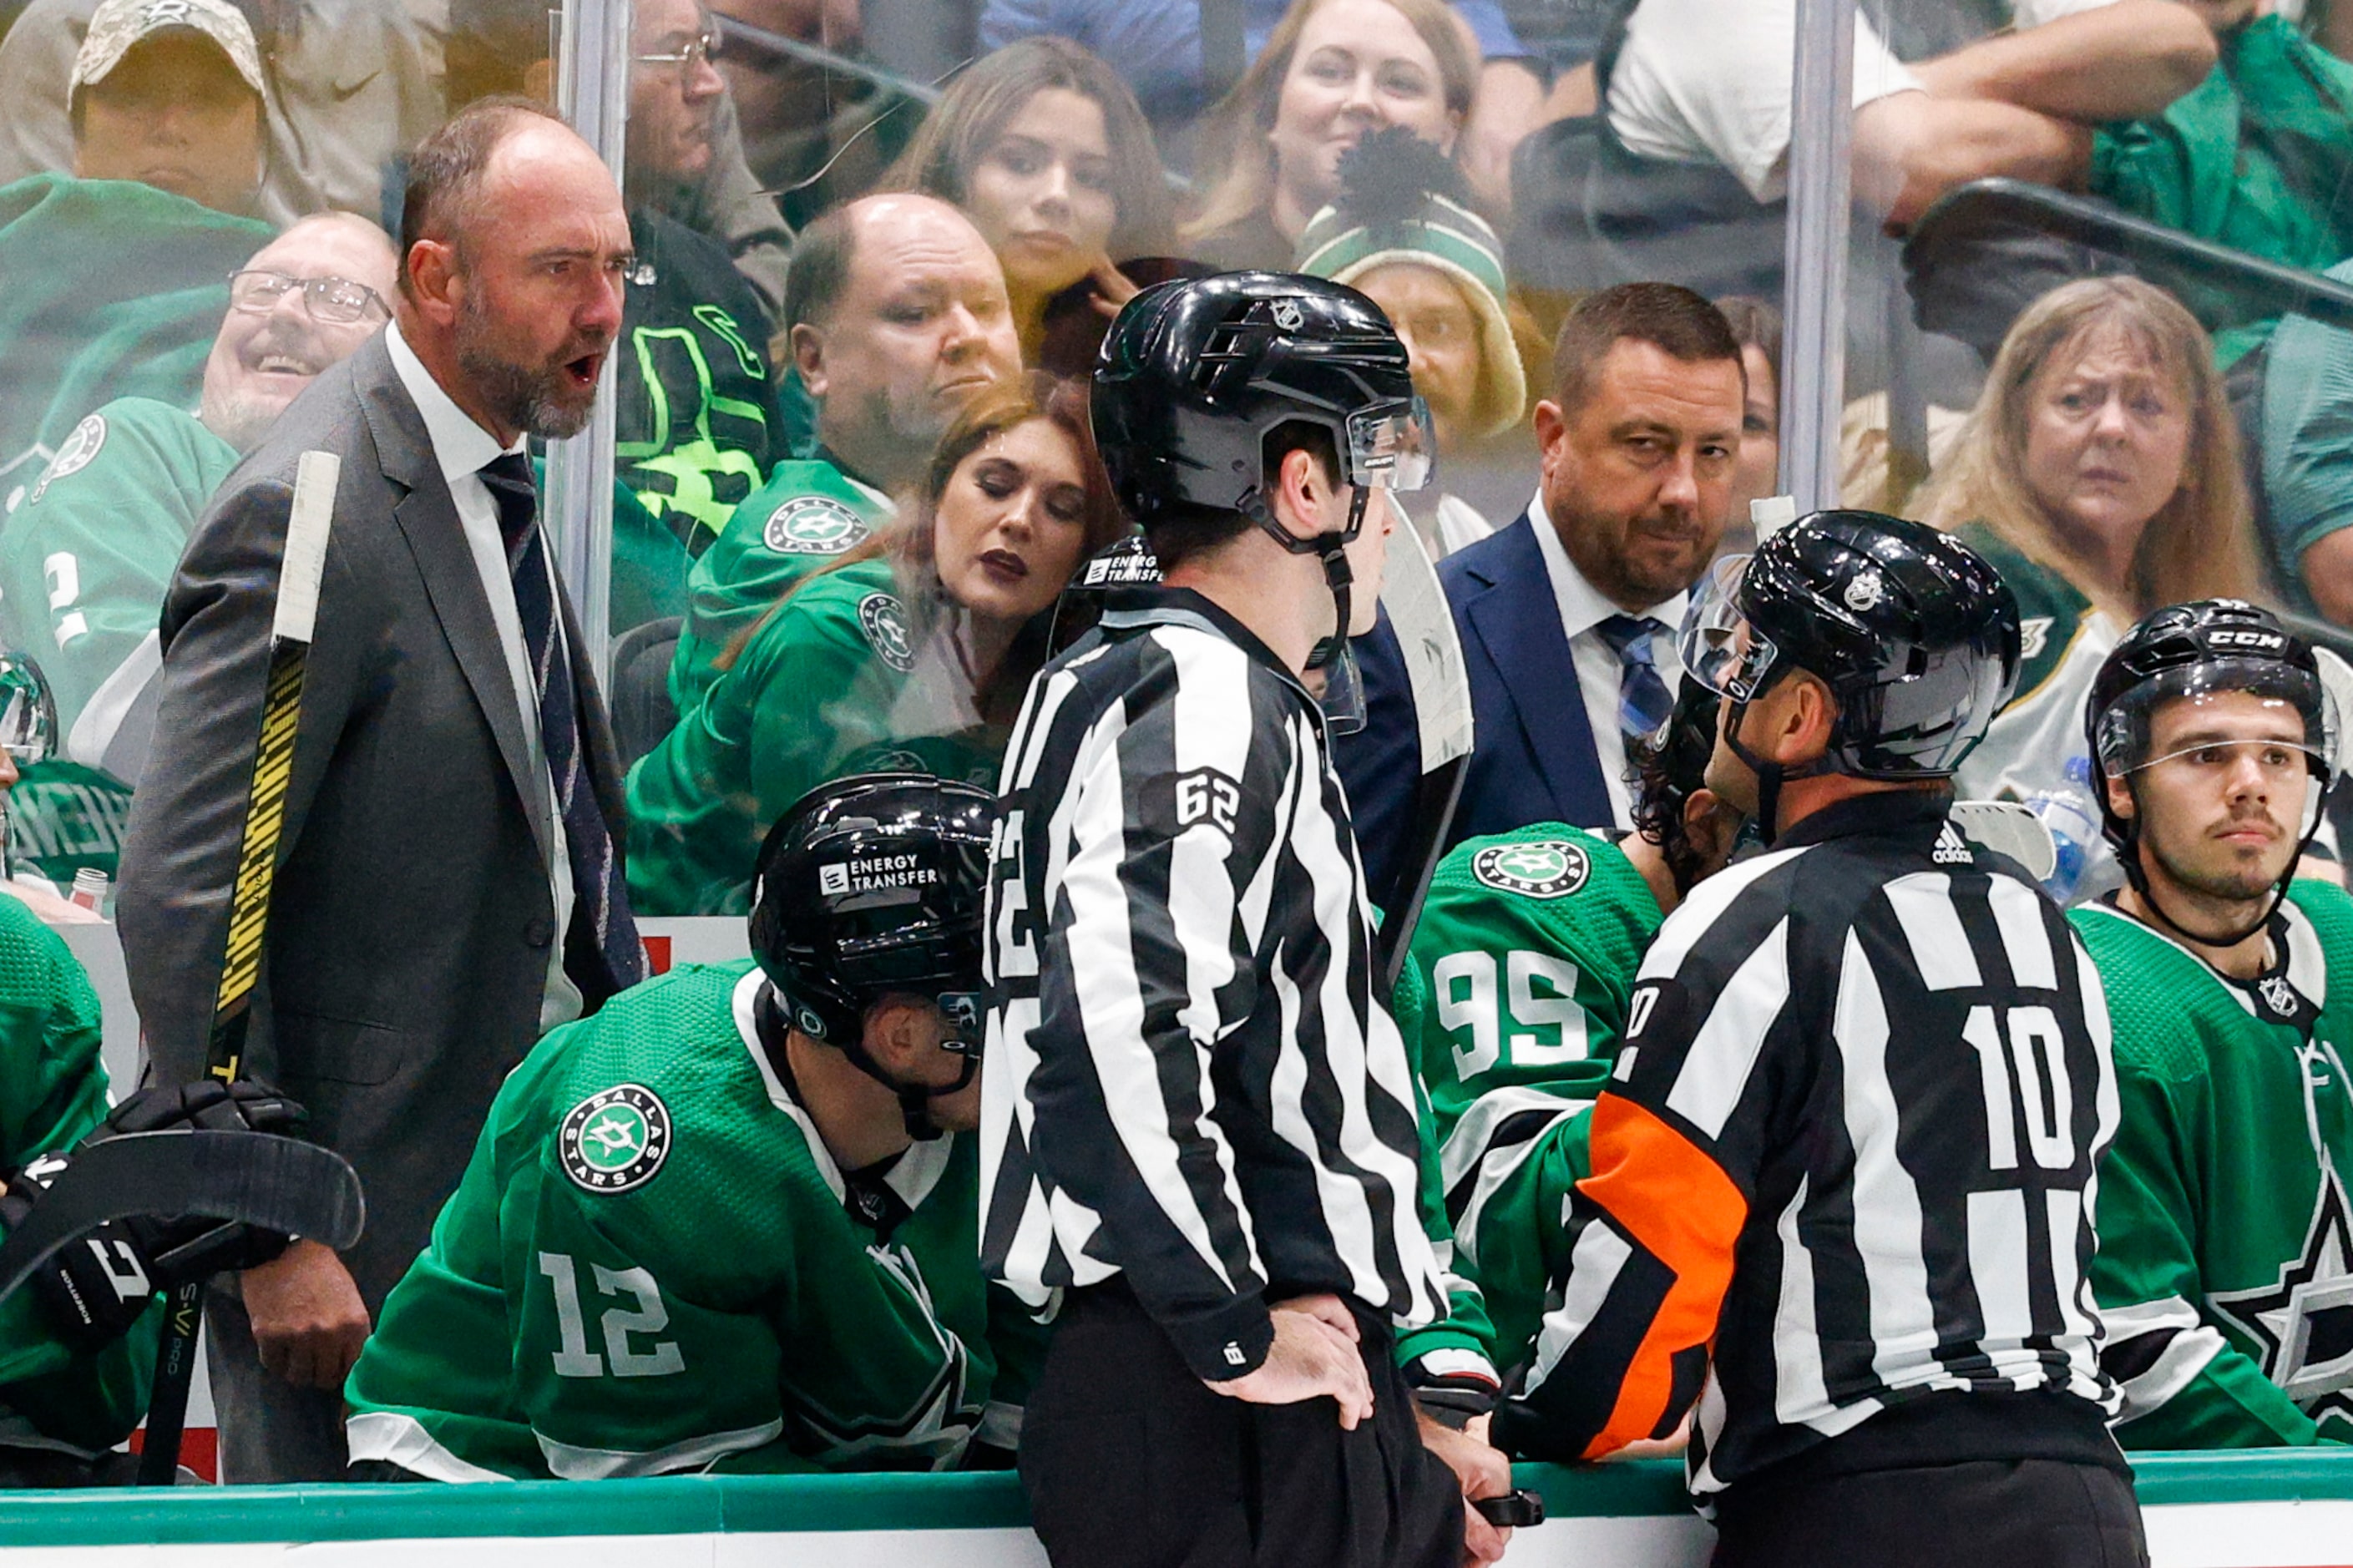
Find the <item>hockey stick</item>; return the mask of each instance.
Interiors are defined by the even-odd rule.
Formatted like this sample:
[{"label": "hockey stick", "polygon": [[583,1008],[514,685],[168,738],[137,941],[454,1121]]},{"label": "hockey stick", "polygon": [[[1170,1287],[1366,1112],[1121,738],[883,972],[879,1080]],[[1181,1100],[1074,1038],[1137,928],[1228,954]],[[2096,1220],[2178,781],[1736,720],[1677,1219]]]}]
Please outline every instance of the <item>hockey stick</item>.
[{"label": "hockey stick", "polygon": [[[34,1203],[24,1223],[0,1242],[0,1300],[5,1300],[56,1252],[107,1221],[140,1216],[208,1216],[273,1231],[301,1235],[343,1248],[358,1239],[365,1210],[357,1176],[341,1156],[316,1144],[270,1133],[177,1129],[109,1138],[75,1152],[63,1173]],[[175,1258],[202,1245],[202,1237],[165,1258]]]},{"label": "hockey stick", "polygon": [[1407,868],[1379,931],[1378,980],[1384,1000],[1394,992],[1431,877],[1441,856],[1461,789],[1473,739],[1473,718],[1466,666],[1450,606],[1433,564],[1415,528],[1404,522],[1392,533],[1382,595],[1408,672],[1419,731],[1421,766],[1402,865]]},{"label": "hockey stick", "polygon": [[[253,993],[259,978],[271,892],[298,732],[305,662],[313,634],[340,463],[336,455],[313,449],[299,458],[273,621],[264,704],[229,916],[227,938],[207,1046],[206,1075],[229,1083],[241,1076]],[[140,1485],[169,1485],[174,1482],[201,1319],[203,1281],[195,1279],[174,1291],[159,1348],[138,1478]]]}]

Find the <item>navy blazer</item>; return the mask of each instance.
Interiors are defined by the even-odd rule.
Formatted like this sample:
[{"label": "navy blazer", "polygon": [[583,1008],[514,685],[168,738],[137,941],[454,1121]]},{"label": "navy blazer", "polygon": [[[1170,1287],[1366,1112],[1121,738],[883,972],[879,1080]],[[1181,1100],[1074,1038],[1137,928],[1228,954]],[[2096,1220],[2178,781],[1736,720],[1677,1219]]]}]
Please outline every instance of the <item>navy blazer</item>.
[{"label": "navy blazer", "polygon": [[[1614,816],[1551,581],[1529,514],[1440,562],[1439,572],[1463,649],[1474,712],[1474,749],[1446,846],[1548,820],[1588,827],[1612,826]],[[1354,641],[1367,700],[1365,730],[1334,742],[1335,761],[1347,791],[1371,895],[1386,910],[1411,868],[1398,864],[1413,808],[1419,758],[1417,716],[1400,650],[1385,614],[1374,632]]]}]

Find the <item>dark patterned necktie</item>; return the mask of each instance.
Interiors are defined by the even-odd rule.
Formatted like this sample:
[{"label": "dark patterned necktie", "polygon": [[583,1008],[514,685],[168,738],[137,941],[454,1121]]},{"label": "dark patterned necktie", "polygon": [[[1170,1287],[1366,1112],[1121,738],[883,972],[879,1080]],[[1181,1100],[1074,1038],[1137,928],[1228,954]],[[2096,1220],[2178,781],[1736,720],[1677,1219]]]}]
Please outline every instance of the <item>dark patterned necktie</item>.
[{"label": "dark patterned necktie", "polygon": [[[578,703],[568,659],[563,657],[553,584],[543,532],[536,525],[537,492],[528,458],[519,452],[500,456],[479,472],[499,508],[500,522],[527,660],[533,677],[543,750],[566,839],[576,899],[594,924],[594,936],[614,989],[622,989],[645,977],[645,961],[609,831],[590,782],[583,749]],[[566,912],[557,911],[560,931]]]},{"label": "dark patterned necktie", "polygon": [[1595,629],[1620,661],[1621,674],[1619,712],[1621,730],[1629,737],[1650,738],[1666,722],[1672,707],[1672,696],[1655,666],[1652,637],[1667,630],[1662,622],[1620,614],[1611,616],[1599,623]]}]

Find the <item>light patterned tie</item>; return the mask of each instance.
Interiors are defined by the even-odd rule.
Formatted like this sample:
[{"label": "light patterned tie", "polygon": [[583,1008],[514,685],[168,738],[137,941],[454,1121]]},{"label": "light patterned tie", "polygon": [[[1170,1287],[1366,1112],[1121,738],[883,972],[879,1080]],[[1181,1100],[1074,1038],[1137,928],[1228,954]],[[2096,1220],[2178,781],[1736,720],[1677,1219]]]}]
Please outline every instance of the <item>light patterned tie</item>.
[{"label": "light patterned tie", "polygon": [[1652,637],[1666,631],[1664,625],[1654,619],[1620,614],[1611,616],[1598,624],[1597,632],[1620,660],[1621,673],[1619,711],[1621,730],[1629,738],[1651,738],[1666,721],[1672,709],[1672,696],[1655,666]]},{"label": "light patterned tie", "polygon": [[[533,675],[543,750],[566,838],[576,898],[594,924],[594,936],[613,988],[617,991],[645,978],[647,966],[609,830],[594,794],[583,752],[579,710],[569,661],[562,657],[553,584],[543,532],[537,526],[537,491],[528,458],[508,452],[480,471],[497,505],[528,665]],[[560,928],[566,911],[556,911]]]}]

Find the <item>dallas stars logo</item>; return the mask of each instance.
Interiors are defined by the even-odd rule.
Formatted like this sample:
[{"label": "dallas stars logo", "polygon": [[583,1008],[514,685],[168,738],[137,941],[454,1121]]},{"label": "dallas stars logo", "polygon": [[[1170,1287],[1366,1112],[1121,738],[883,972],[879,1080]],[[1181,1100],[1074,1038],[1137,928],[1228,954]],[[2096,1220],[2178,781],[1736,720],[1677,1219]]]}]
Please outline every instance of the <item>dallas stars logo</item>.
[{"label": "dallas stars logo", "polygon": [[904,674],[913,670],[914,660],[913,647],[898,599],[889,594],[879,592],[867,595],[858,605],[858,616],[862,632],[878,657],[892,668]]},{"label": "dallas stars logo", "polygon": [[602,1193],[624,1192],[644,1184],[659,1171],[671,1144],[671,1120],[665,1105],[651,1090],[636,1084],[623,1084],[588,1097],[566,1114],[559,1133],[559,1157],[569,1178],[584,1189]]},{"label": "dallas stars logo", "polygon": [[2328,1413],[2353,1421],[2353,1215],[2342,1184],[2332,1172],[2324,1170],[2320,1194],[2300,1256],[2284,1264],[2274,1287],[2210,1295],[2211,1305],[2259,1345],[2263,1373],[2316,1420]]},{"label": "dallas stars logo", "polygon": [[868,528],[848,506],[828,497],[810,495],[789,499],[772,512],[764,528],[763,541],[771,551],[787,554],[834,554],[847,550],[866,538]]},{"label": "dallas stars logo", "polygon": [[29,497],[32,503],[39,502],[51,484],[85,468],[98,456],[107,438],[109,426],[101,416],[92,413],[78,424],[56,454]]},{"label": "dallas stars logo", "polygon": [[1579,846],[1567,841],[1545,840],[1491,847],[1482,850],[1473,858],[1472,868],[1474,879],[1492,888],[1547,900],[1573,893],[1585,884],[1590,870],[1588,857]]}]

